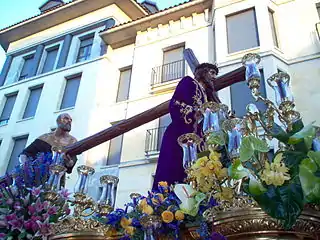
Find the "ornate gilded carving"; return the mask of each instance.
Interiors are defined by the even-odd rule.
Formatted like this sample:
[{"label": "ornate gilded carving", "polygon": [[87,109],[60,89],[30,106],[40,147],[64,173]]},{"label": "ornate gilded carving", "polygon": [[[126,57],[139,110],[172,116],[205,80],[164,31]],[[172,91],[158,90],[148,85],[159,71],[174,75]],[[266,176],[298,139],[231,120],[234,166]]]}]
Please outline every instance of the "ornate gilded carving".
[{"label": "ornate gilded carving", "polygon": [[84,235],[88,235],[92,234],[96,236],[100,236],[103,237],[107,234],[110,229],[111,228],[98,222],[92,219],[86,219],[69,217],[53,225],[53,230],[54,234],[52,235],[54,236],[49,239],[61,239],[60,235],[65,234],[80,233]]}]

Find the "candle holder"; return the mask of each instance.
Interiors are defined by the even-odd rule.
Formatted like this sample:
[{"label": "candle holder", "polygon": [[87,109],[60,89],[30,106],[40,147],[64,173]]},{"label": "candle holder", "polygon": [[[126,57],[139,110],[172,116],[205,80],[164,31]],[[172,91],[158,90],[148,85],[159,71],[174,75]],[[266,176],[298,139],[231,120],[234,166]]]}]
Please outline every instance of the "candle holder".
[{"label": "candle holder", "polygon": [[140,218],[140,222],[142,226],[144,229],[144,240],[156,240],[157,238],[157,229],[161,227],[162,222],[160,217],[159,216],[151,215],[146,215]]},{"label": "candle holder", "polygon": [[178,138],[178,142],[181,147],[182,147],[183,151],[183,165],[184,169],[186,169],[190,168],[193,163],[197,160],[197,147],[200,146],[201,140],[201,138],[197,135],[193,133],[188,133],[183,135],[182,135]]},{"label": "candle holder", "polygon": [[220,133],[221,129],[220,128],[221,123],[225,120],[226,120],[228,112],[228,106],[224,104],[220,104],[213,102],[206,102],[200,107],[200,111],[201,111],[204,117],[203,124],[203,131],[206,136],[208,136],[212,133]]},{"label": "candle holder", "polygon": [[229,119],[223,122],[222,127],[224,130],[228,135],[229,140],[228,143],[228,151],[231,158],[236,158],[240,156],[240,147],[242,139],[243,121],[242,119],[236,118],[232,118],[234,119]]},{"label": "candle holder", "polygon": [[258,66],[261,60],[261,57],[257,54],[251,53],[247,53],[242,59],[242,63],[246,68],[246,73],[245,75],[247,83],[252,92],[252,95],[255,97],[259,95],[260,95],[259,89],[260,87],[260,83],[261,75]]},{"label": "candle holder", "polygon": [[61,186],[61,180],[64,175],[66,171],[66,169],[65,167],[61,165],[57,165],[53,164],[54,165],[50,165],[49,169],[50,171],[50,175],[48,180],[46,184],[46,189],[45,196],[44,196],[47,201],[54,202],[58,200],[59,196],[58,191],[60,190]]},{"label": "candle holder", "polygon": [[113,211],[115,203],[116,197],[116,193],[117,185],[119,181],[119,178],[111,175],[105,175],[100,178],[100,183],[102,184],[103,188],[102,193],[98,202],[98,210],[101,215],[106,215]]}]

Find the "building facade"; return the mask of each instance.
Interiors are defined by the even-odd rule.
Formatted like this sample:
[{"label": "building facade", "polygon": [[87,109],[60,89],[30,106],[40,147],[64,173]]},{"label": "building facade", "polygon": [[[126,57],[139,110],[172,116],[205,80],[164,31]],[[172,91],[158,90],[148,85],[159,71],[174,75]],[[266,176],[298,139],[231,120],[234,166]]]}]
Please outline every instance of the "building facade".
[{"label": "building facade", "polygon": [[[320,47],[319,30],[320,4],[318,0],[191,0],[179,5],[160,11],[148,1],[141,5],[134,0],[104,1],[74,0],[67,4],[60,1],[48,1],[40,8],[41,14],[7,28],[0,30],[0,43],[7,53],[7,58],[2,70],[0,80],[0,175],[11,169],[18,163],[18,156],[22,149],[40,135],[54,129],[56,116],[66,111],[73,116],[73,126],[71,134],[78,139],[84,138],[153,107],[171,98],[176,85],[183,76],[192,74],[184,60],[182,53],[185,48],[191,48],[200,62],[218,62],[221,75],[241,66],[241,57],[248,52],[260,53],[262,60],[260,65],[263,78],[260,91],[267,97],[274,100],[274,93],[265,80],[277,71],[288,72],[291,77],[291,85],[297,107],[307,123],[315,120],[320,122],[318,99],[320,99],[319,87],[320,69]],[[117,205],[121,206],[128,201],[130,192],[145,193],[151,188],[162,136],[166,127],[170,122],[170,116],[167,115],[148,123],[96,147],[80,155],[77,165],[87,164],[94,167],[96,171],[90,183],[89,193],[97,199],[101,190],[98,177],[107,174],[117,175],[120,179],[117,192]],[[245,106],[253,100],[245,83],[238,83],[219,92],[219,97],[241,117],[245,112]],[[67,186],[72,189],[77,179],[77,174],[75,170],[68,178]],[[264,106],[257,104],[263,110]]]}]

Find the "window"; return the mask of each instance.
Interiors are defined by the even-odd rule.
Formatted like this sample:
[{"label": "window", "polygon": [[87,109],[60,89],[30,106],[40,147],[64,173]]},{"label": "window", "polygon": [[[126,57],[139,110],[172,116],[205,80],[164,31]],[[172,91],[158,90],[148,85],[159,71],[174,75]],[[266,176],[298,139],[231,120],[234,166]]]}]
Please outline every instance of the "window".
[{"label": "window", "polygon": [[[251,90],[248,88],[247,84],[244,80],[243,82],[239,82],[235,84],[231,85],[230,90],[231,88],[231,97],[232,109],[234,110],[237,117],[243,117],[246,113],[246,106],[251,103],[254,103],[260,111],[265,111],[266,109],[266,105],[261,102],[255,102],[255,101],[251,94]],[[263,72],[263,70],[260,70],[261,76],[260,88],[260,92],[263,97],[266,97],[266,93],[265,82]]]},{"label": "window", "polygon": [[256,20],[255,9],[251,9],[242,12],[227,16],[226,18],[227,24],[228,53],[231,53],[259,46],[259,38]]},{"label": "window", "polygon": [[6,101],[0,117],[0,125],[2,125],[7,124],[11,116],[12,111],[16,100],[17,94],[18,93],[14,93],[6,96]]},{"label": "window", "polygon": [[274,46],[279,47],[279,44],[277,34],[274,18],[274,12],[269,9],[268,11],[269,13],[269,17],[272,33],[273,40]]},{"label": "window", "polygon": [[163,56],[162,77],[162,81],[160,82],[165,82],[173,80],[178,79],[184,76],[185,70],[184,55],[183,57],[184,46],[164,51]]},{"label": "window", "polygon": [[14,141],[14,146],[12,151],[11,154],[9,162],[7,169],[7,172],[11,172],[19,163],[19,156],[24,149],[26,145],[28,137],[29,136],[23,136],[25,137],[15,138]]},{"label": "window", "polygon": [[91,33],[91,35],[81,39],[79,40],[81,41],[80,44],[78,55],[76,62],[81,62],[89,59],[91,54],[91,51],[93,43],[94,36]]},{"label": "window", "polygon": [[117,99],[116,101],[118,102],[128,100],[129,96],[130,85],[132,69],[130,68],[125,70],[120,71],[119,87],[118,88]]},{"label": "window", "polygon": [[34,58],[34,55],[30,55],[23,58],[24,61],[23,66],[23,68],[22,69],[19,77],[19,81],[27,78],[31,76],[31,72]]},{"label": "window", "polygon": [[64,109],[72,107],[76,106],[75,105],[78,93],[81,77],[79,74],[78,76],[67,79],[66,80],[66,84],[65,88],[64,93],[61,104],[60,109]]},{"label": "window", "polygon": [[50,71],[54,70],[56,60],[59,48],[59,46],[55,46],[55,47],[50,48],[46,50],[46,57],[43,68],[42,69],[42,73],[50,72]]},{"label": "window", "polygon": [[319,18],[320,18],[320,2],[316,3],[316,6]]},{"label": "window", "polygon": [[108,156],[107,165],[115,165],[120,164],[121,158],[122,147],[123,139],[123,135],[121,135],[117,137],[110,140],[109,151]]},{"label": "window", "polygon": [[41,94],[42,90],[42,86],[40,86],[33,88],[29,89],[30,91],[30,93],[28,101],[23,115],[23,119],[30,118],[30,117],[34,117],[36,112],[39,101]]}]

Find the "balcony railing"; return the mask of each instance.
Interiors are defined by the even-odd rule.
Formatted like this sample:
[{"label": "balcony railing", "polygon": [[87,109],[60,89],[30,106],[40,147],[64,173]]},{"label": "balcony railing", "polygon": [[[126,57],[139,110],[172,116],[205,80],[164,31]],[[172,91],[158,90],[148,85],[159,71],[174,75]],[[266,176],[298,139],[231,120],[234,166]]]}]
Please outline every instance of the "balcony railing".
[{"label": "balcony railing", "polygon": [[185,60],[180,60],[173,62],[169,63],[159,66],[153,68],[152,70],[152,74],[151,78],[152,80],[151,85],[154,86],[152,85],[163,83],[182,78],[185,74]]},{"label": "balcony railing", "polygon": [[161,128],[156,128],[147,130],[146,134],[145,151],[146,155],[149,155],[153,153],[158,153],[160,150],[162,139],[165,131],[167,127],[159,127]]},{"label": "balcony railing", "polygon": [[319,41],[320,39],[320,22],[318,23],[316,23],[316,30],[318,35]]}]

